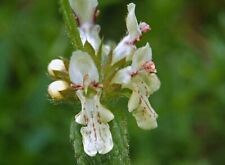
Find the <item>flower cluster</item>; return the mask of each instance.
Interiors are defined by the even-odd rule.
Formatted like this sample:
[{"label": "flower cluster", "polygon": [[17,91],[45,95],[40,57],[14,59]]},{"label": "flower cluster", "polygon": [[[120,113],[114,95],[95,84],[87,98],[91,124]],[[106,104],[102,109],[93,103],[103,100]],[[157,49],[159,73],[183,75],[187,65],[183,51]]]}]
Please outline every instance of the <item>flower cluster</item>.
[{"label": "flower cluster", "polygon": [[100,27],[95,21],[98,14],[97,6],[98,0],[69,0],[72,9],[76,17],[77,22],[79,26],[78,28],[83,46],[87,48],[83,50],[76,50],[72,55],[68,63],[62,59],[56,59],[51,61],[48,67],[48,72],[56,80],[48,86],[48,92],[51,98],[55,100],[60,100],[65,99],[66,94],[72,91],[76,97],[80,100],[82,108],[80,112],[75,117],[75,121],[83,126],[81,132],[83,141],[84,151],[90,156],[94,156],[98,153],[105,154],[112,150],[113,146],[113,140],[108,123],[114,119],[113,113],[101,104],[101,96],[107,97],[107,93],[109,93],[116,88],[114,91],[123,91],[120,89],[127,88],[130,92],[130,97],[128,103],[128,110],[135,118],[139,127],[143,129],[152,129],[157,127],[157,115],[149,102],[148,97],[160,88],[160,82],[156,74],[156,69],[152,59],[152,52],[148,43],[143,47],[137,48],[135,44],[139,41],[144,33],[149,31],[150,27],[147,23],[143,22],[138,23],[135,13],[135,4],[131,3],[128,6],[128,14],[126,18],[127,34],[118,44],[115,48],[102,43],[99,35]]}]

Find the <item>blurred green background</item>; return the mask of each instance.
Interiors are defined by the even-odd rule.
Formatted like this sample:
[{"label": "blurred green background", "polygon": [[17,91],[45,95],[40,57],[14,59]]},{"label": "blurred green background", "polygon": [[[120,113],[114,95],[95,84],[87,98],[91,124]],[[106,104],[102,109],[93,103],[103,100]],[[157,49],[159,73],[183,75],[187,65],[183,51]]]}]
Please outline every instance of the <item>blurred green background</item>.
[{"label": "blurred green background", "polygon": [[[138,128],[131,114],[127,113],[129,124],[130,155],[134,165],[171,165],[219,165],[225,164],[225,6],[225,0],[220,0],[133,0],[137,5],[137,14],[138,20],[149,22],[153,30],[145,36],[139,46],[148,41],[151,45],[154,58],[162,84],[160,91],[156,92],[150,99],[153,106],[159,115],[158,123],[159,127],[152,131],[143,131]],[[61,104],[54,104],[48,99],[46,91],[48,85],[51,81],[46,74],[46,68],[49,61],[53,58],[61,56],[70,56],[72,48],[66,35],[63,21],[57,0],[0,0],[0,7],[0,165],[7,165],[15,164],[20,165],[30,164],[59,165],[63,164],[70,165],[74,164],[73,150],[68,137],[70,123],[75,113],[79,111],[75,106],[72,110],[71,105]],[[126,5],[131,0],[99,0],[101,12],[98,23],[102,25],[102,33],[105,39],[112,39],[119,41],[125,33],[125,25]]]}]

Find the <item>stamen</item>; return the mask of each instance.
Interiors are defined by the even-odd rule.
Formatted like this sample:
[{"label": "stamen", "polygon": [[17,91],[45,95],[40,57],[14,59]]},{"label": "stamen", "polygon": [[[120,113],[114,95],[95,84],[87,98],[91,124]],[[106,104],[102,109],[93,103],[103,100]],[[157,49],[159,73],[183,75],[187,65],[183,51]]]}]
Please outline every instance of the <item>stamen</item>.
[{"label": "stamen", "polygon": [[152,61],[148,61],[144,63],[142,67],[143,67],[143,69],[147,71],[149,73],[156,73],[157,71],[155,65]]},{"label": "stamen", "polygon": [[96,23],[97,18],[100,14],[100,9],[99,11],[96,7],[93,17],[93,22]]},{"label": "stamen", "polygon": [[82,85],[78,84],[71,83],[71,85],[70,86],[76,90],[83,90],[84,88]]},{"label": "stamen", "polygon": [[143,33],[145,33],[151,30],[151,28],[147,23],[143,22],[142,21],[139,25],[140,29]]},{"label": "stamen", "polygon": [[103,84],[94,82],[92,84],[94,88],[103,88]]},{"label": "stamen", "polygon": [[133,72],[131,73],[131,77],[133,77],[137,75],[138,73],[138,71]]}]

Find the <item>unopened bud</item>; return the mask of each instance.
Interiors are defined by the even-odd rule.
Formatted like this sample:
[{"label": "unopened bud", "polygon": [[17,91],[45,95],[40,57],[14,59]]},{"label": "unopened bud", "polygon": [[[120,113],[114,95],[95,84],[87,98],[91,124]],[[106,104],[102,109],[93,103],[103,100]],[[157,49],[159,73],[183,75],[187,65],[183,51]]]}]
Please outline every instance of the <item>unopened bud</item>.
[{"label": "unopened bud", "polygon": [[57,72],[66,73],[67,71],[64,61],[60,59],[55,59],[51,61],[48,66],[48,71],[49,75],[51,75],[53,77],[57,76],[55,74],[55,72]]},{"label": "unopened bud", "polygon": [[55,100],[60,100],[64,98],[64,97],[61,92],[62,92],[68,89],[69,87],[69,85],[66,81],[58,80],[56,81],[55,81],[49,85],[48,90],[48,92],[51,98]]}]

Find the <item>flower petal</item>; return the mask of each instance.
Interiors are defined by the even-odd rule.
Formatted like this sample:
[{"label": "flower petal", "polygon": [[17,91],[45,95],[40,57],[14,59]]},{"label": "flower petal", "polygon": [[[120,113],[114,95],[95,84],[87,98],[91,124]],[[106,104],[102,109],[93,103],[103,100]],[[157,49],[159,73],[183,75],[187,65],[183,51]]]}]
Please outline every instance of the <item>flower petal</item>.
[{"label": "flower petal", "polygon": [[98,25],[93,26],[90,30],[88,34],[87,32],[87,40],[92,46],[95,50],[97,52],[101,43],[101,40],[99,36],[100,28],[100,26]]},{"label": "flower petal", "polygon": [[97,52],[101,43],[101,40],[99,34],[100,30],[100,26],[99,25],[86,24],[82,25],[79,29],[80,35],[83,45],[87,42],[89,42],[96,52]]},{"label": "flower petal", "polygon": [[98,71],[94,62],[90,55],[85,52],[79,51],[80,50],[73,52],[73,54],[70,61],[69,68],[69,74],[71,81],[75,84],[83,85],[84,83],[84,77],[88,76],[89,79],[93,82],[98,82],[99,80],[99,76]]},{"label": "flower petal", "polygon": [[134,54],[132,63],[132,67],[137,70],[141,68],[144,63],[152,60],[152,51],[148,43],[147,42],[146,46],[140,48],[136,50],[136,52]]},{"label": "flower petal", "polygon": [[98,109],[101,114],[98,115],[98,117],[101,117],[101,122],[105,123],[109,122],[114,119],[114,116],[111,111],[107,109],[102,105],[101,106],[100,99],[100,98],[97,94],[94,98],[96,104],[96,108],[98,108]]},{"label": "flower petal", "polygon": [[81,24],[85,23],[89,22],[87,23],[92,23],[94,21],[94,17],[95,13],[98,3],[98,1],[96,0],[69,0],[71,8],[73,9],[75,13],[79,20],[80,25]]},{"label": "flower petal", "polygon": [[114,64],[119,61],[127,57],[132,56],[136,49],[136,45],[135,47],[134,45],[129,43],[129,36],[126,37],[122,40],[120,42],[115,49],[114,48],[113,55],[112,64]]},{"label": "flower petal", "polygon": [[132,94],[128,102],[128,111],[131,112],[135,110],[135,108],[136,110],[138,106],[140,101],[139,96],[137,92],[132,92]]},{"label": "flower petal", "polygon": [[129,87],[133,92],[129,100],[128,105],[128,109],[130,113],[131,111],[133,115],[136,119],[138,126],[143,129],[152,129],[158,126],[156,120],[158,115],[155,112],[151,106],[149,102],[148,98],[150,95],[149,91],[148,90],[148,86],[143,79],[143,77],[139,75],[136,75],[136,76],[132,78],[132,81],[130,86]]},{"label": "flower petal", "polygon": [[133,3],[129,3],[127,7],[128,7],[128,15],[126,21],[126,23],[129,35],[131,41],[135,40],[141,36],[141,31],[136,17],[135,12],[135,4]]},{"label": "flower petal", "polygon": [[131,80],[132,69],[129,65],[128,67],[122,69],[117,72],[112,81],[113,84],[119,84],[124,85],[128,84]]},{"label": "flower petal", "polygon": [[[140,27],[137,21],[137,19],[135,15],[135,4],[133,3],[131,3],[127,5],[128,10],[128,14],[126,20],[126,24],[128,32],[127,36],[124,37],[119,43],[116,47],[113,52],[113,55],[112,64],[114,64],[119,61],[123,59],[123,58],[127,58],[127,60],[130,60],[132,57],[134,52],[136,49],[135,42],[138,41],[142,33],[140,29]],[[130,56],[131,58],[129,58]]]},{"label": "flower petal", "polygon": [[85,97],[84,98],[83,91],[77,91],[78,98],[80,99],[82,106],[82,111],[75,117],[76,121],[77,122],[87,126],[81,128],[81,132],[83,139],[83,143],[85,152],[90,156],[94,156],[98,153],[103,154],[107,153],[112,150],[113,146],[112,136],[107,122],[111,121],[114,117],[114,115],[107,109],[101,105],[100,100],[100,96],[97,94],[93,96]]},{"label": "flower petal", "polygon": [[148,89],[149,96],[159,89],[161,85],[161,83],[158,77],[155,73],[151,73],[141,72],[140,75],[145,83],[146,83],[147,91]]},{"label": "flower petal", "polygon": [[103,124],[101,125],[95,125],[96,128],[94,130],[94,128],[90,126],[84,127],[81,128],[81,132],[83,139],[84,150],[88,155],[93,157],[94,156],[98,153],[101,154],[105,154],[112,150],[113,146],[112,136],[110,131],[109,128],[108,124]]},{"label": "flower petal", "polygon": [[149,102],[147,97],[145,96],[141,96],[140,99],[140,103],[138,107],[134,112],[133,110],[133,115],[135,118],[139,127],[143,129],[153,129],[157,127],[157,122],[156,120],[158,116],[155,112],[153,108],[151,106]]}]

